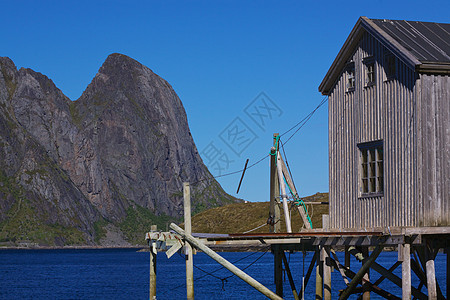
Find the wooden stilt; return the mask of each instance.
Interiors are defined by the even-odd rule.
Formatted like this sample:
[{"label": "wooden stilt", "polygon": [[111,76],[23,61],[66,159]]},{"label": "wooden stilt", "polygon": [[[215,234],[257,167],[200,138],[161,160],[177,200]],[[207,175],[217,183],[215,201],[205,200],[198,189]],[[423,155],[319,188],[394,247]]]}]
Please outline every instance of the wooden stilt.
[{"label": "wooden stilt", "polygon": [[411,261],[410,248],[410,244],[402,244],[404,245],[399,245],[398,249],[399,253],[399,256],[401,256],[402,266],[402,298],[405,299],[411,299],[412,292],[411,291]]},{"label": "wooden stilt", "polygon": [[320,249],[316,251],[317,258],[316,271],[316,294],[315,299],[318,300],[322,300],[323,298],[323,265],[324,263],[323,258],[321,254],[321,249],[319,248]]},{"label": "wooden stilt", "polygon": [[[191,245],[188,243],[186,243],[186,275],[187,297],[188,300],[194,299],[194,289],[193,268],[193,253]],[[184,205],[184,219],[185,231],[187,234],[191,234],[191,208],[190,191],[190,187],[188,182],[183,183]]]},{"label": "wooden stilt", "polygon": [[274,257],[274,277],[276,289],[276,294],[281,297],[283,296],[283,291],[282,264],[282,250],[280,245],[274,245],[272,246]]},{"label": "wooden stilt", "polygon": [[331,270],[332,264],[329,256],[328,255],[329,250],[327,251],[323,246],[322,251],[323,258],[324,264],[323,278],[324,286],[324,300],[331,300]]},{"label": "wooden stilt", "polygon": [[[156,259],[157,251],[154,244],[153,244],[151,240],[149,240],[149,262],[150,260],[149,267],[149,272],[150,276],[149,283],[149,299],[152,300],[156,300]],[[151,231],[156,231],[157,229],[156,225],[152,225],[151,227]]]},{"label": "wooden stilt", "polygon": [[348,268],[350,268],[350,254],[348,250],[349,250],[349,246],[345,246],[344,254],[345,256],[344,266]]},{"label": "wooden stilt", "polygon": [[[437,250],[436,253],[432,253],[428,248],[427,246],[424,247],[416,247],[416,253],[418,254],[423,270],[424,273],[426,273],[426,279],[424,282],[424,286],[425,284],[428,290],[428,282],[429,278],[428,277],[428,273],[427,268],[428,270],[427,264],[428,260],[433,260],[432,264],[434,268],[434,259],[437,254]],[[435,287],[438,299],[444,299],[443,294],[436,280],[434,280]]]},{"label": "wooden stilt", "polygon": [[290,269],[289,264],[287,260],[284,252],[282,252],[282,258],[288,278],[291,288],[293,295],[295,300],[299,300],[299,296],[295,287],[295,285]]},{"label": "wooden stilt", "polygon": [[425,251],[426,251],[425,255],[426,259],[426,275],[427,279],[428,297],[429,300],[433,300],[437,299],[438,294],[437,292],[436,283],[435,272],[434,255],[433,255],[428,247],[427,246]]}]

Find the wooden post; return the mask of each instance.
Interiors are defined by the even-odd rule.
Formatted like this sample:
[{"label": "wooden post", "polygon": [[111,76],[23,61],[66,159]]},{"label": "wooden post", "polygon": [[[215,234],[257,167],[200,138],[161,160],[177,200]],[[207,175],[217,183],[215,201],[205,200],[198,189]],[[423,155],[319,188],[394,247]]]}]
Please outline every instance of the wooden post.
[{"label": "wooden post", "polygon": [[402,261],[402,299],[411,299],[412,294],[411,289],[411,261],[410,248],[410,244],[406,243],[407,244],[402,244],[398,245],[399,262],[400,261]]},{"label": "wooden post", "polygon": [[[157,259],[156,261],[157,251],[156,246],[151,240],[148,241],[149,245],[149,254],[150,252],[149,259],[150,260],[149,267],[149,272],[150,276],[149,283],[149,299],[152,300],[156,300],[156,267]],[[151,231],[156,231],[157,229],[156,225],[152,225],[151,227]]]},{"label": "wooden post", "polygon": [[332,265],[331,260],[328,254],[329,251],[326,251],[325,247],[322,247],[322,252],[324,264],[323,277],[323,284],[324,290],[323,297],[324,295],[324,300],[331,300],[331,269]]},{"label": "wooden post", "polygon": [[283,288],[282,267],[282,250],[280,245],[272,245],[273,252],[274,256],[274,278],[276,289],[276,294],[281,297],[283,296]]},{"label": "wooden post", "polygon": [[434,258],[430,250],[427,245],[425,252],[426,258],[426,271],[427,283],[428,295],[428,299],[431,300],[437,299],[437,290],[436,286],[435,269]]},{"label": "wooden post", "polygon": [[275,132],[273,136],[274,142],[273,140],[274,145],[271,149],[270,166],[270,202],[269,215],[270,225],[269,230],[276,233],[281,232],[281,225],[279,221],[280,219],[280,210],[278,205],[279,193],[279,188],[278,175],[276,165],[277,156],[276,149],[278,149],[277,137],[279,134]]},{"label": "wooden post", "polygon": [[350,268],[351,263],[350,259],[349,246],[345,246],[345,257],[344,266],[348,268]]},{"label": "wooden post", "polygon": [[323,265],[324,261],[323,260],[321,248],[322,247],[321,245],[317,251],[316,250],[317,256],[316,275],[316,294],[315,299],[318,300],[322,300],[323,298]]},{"label": "wooden post", "polygon": [[[193,267],[193,253],[191,245],[187,242],[185,246],[186,252],[186,276],[187,300],[194,299],[194,290]],[[190,191],[190,187],[189,183],[185,182],[183,184],[184,206],[184,222],[185,232],[190,235],[191,233],[191,206]]]},{"label": "wooden post", "polygon": [[260,283],[225,259],[216,253],[204,244],[196,239],[190,234],[186,234],[184,230],[179,227],[175,224],[171,223],[169,227],[182,236],[186,240],[194,246],[206,254],[240,278],[270,299],[281,300],[283,299],[277,295]]}]

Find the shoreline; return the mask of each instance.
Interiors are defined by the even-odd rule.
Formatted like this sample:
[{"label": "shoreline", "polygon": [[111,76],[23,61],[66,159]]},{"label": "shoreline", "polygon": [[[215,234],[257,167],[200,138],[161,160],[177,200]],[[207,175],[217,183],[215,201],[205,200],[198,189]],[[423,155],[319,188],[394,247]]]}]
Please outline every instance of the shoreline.
[{"label": "shoreline", "polygon": [[0,251],[5,250],[94,250],[117,249],[142,249],[147,247],[149,246],[143,245],[136,245],[134,246],[28,246],[30,247],[24,246],[0,246]]}]

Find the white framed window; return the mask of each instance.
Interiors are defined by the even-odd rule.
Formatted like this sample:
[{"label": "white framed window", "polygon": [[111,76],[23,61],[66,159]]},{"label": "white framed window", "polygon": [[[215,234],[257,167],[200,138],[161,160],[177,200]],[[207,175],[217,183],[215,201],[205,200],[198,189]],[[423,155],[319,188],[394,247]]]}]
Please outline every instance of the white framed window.
[{"label": "white framed window", "polygon": [[365,71],[365,86],[367,87],[375,85],[376,81],[376,74],[375,65],[375,61],[373,57],[368,57],[363,60]]},{"label": "white framed window", "polygon": [[347,87],[347,92],[350,92],[355,90],[355,65],[353,61],[352,61],[347,64],[346,71],[347,82],[346,89]]},{"label": "white framed window", "polygon": [[383,194],[384,190],[384,163],[383,140],[373,141],[374,142],[362,143],[357,145],[360,153],[360,170],[359,174],[360,180],[360,185],[359,189],[361,197],[374,196],[378,196]]}]

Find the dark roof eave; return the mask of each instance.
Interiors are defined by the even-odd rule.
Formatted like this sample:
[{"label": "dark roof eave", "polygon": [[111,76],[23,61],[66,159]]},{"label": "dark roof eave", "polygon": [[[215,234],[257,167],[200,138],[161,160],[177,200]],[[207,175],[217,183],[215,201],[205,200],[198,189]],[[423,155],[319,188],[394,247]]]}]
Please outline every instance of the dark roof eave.
[{"label": "dark roof eave", "polygon": [[319,91],[324,95],[329,95],[331,90],[339,76],[342,69],[345,65],[348,58],[351,54],[350,50],[354,48],[359,41],[360,36],[366,31],[372,35],[407,65],[414,70],[417,65],[423,64],[413,55],[399,43],[367,17],[363,16],[358,19],[358,20],[344,44],[327,73],[323,80],[319,86]]},{"label": "dark roof eave", "polygon": [[335,80],[339,77],[341,69],[344,67],[349,55],[349,50],[353,48],[356,44],[364,31],[360,25],[362,21],[363,17],[360,17],[347,38],[342,47],[325,76],[318,88],[320,92],[324,95],[328,95],[331,87]]},{"label": "dark roof eave", "polygon": [[435,74],[445,74],[449,75],[450,73],[450,63],[432,62],[423,62],[415,67],[416,71],[420,73]]}]

